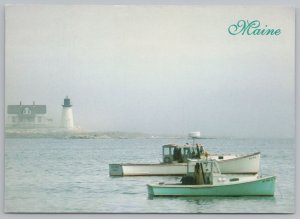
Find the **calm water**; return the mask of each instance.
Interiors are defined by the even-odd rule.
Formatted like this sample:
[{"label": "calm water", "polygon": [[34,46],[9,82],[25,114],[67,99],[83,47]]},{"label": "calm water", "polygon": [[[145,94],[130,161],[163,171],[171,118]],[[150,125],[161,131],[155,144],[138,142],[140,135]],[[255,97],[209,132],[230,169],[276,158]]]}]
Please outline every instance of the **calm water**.
[{"label": "calm water", "polygon": [[295,173],[294,156],[294,139],[230,139],[204,139],[200,141],[209,152],[220,153],[249,153],[258,151],[262,152],[261,169],[263,175],[277,175],[277,181],[275,197],[234,197],[160,198],[148,199],[146,184],[164,181],[169,182],[179,181],[179,177],[110,177],[108,164],[128,162],[138,163],[161,162],[161,145],[169,143],[185,143],[186,139],[6,139],[5,164],[5,211],[10,212],[81,212],[102,213],[106,212],[139,213],[249,213],[286,213],[294,211],[294,177]]}]

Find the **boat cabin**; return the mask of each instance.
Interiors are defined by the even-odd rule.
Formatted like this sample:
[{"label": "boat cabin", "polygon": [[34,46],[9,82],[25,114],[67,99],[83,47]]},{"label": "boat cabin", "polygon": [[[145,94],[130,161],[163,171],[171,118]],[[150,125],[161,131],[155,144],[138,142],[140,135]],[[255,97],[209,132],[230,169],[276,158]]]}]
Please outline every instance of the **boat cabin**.
[{"label": "boat cabin", "polygon": [[204,152],[203,147],[202,145],[197,145],[199,144],[193,145],[188,145],[190,144],[183,145],[169,144],[167,145],[163,145],[162,148],[163,159],[163,163],[172,163],[176,162],[181,163],[185,163],[190,159],[200,158],[200,155]]}]

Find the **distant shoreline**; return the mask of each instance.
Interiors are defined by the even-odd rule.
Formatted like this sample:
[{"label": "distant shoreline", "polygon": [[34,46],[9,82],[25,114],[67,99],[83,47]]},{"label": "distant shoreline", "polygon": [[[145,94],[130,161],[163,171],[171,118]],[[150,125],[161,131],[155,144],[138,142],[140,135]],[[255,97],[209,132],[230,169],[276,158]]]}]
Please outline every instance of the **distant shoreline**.
[{"label": "distant shoreline", "polygon": [[[43,138],[66,139],[186,139],[187,141],[191,140],[187,135],[171,134],[154,134],[135,132],[113,131],[84,131],[79,129],[72,131],[68,131],[61,129],[54,128],[36,129],[17,129],[5,128],[5,138]],[[283,137],[255,136],[251,137],[247,136],[204,136],[199,138],[199,140],[208,139],[269,139],[291,139],[295,140],[295,137],[289,137],[281,136]]]},{"label": "distant shoreline", "polygon": [[[187,136],[180,135],[160,134],[153,134],[133,132],[124,132],[118,131],[114,132],[112,131],[108,132],[82,131],[78,130],[70,131],[54,129],[6,129],[5,132],[5,137],[8,138],[49,138],[72,139],[180,139],[187,138]],[[213,139],[215,138],[209,137],[202,137],[199,139]]]}]

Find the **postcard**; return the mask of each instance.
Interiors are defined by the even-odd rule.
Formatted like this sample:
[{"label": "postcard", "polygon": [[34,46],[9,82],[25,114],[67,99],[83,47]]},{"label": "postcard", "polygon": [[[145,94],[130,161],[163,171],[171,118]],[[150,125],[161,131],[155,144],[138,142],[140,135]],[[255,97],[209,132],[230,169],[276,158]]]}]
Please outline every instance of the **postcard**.
[{"label": "postcard", "polygon": [[5,212],[12,213],[253,213],[295,213],[295,9],[291,7],[255,6],[144,5],[7,5],[5,11]]}]

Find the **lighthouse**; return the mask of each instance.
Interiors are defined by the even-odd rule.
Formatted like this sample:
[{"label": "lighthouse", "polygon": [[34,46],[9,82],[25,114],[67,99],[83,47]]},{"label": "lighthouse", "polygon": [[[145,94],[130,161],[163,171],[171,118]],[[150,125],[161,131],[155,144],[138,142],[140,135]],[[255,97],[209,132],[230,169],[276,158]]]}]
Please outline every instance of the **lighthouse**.
[{"label": "lighthouse", "polygon": [[64,100],[64,104],[61,106],[63,107],[62,112],[62,120],[61,122],[62,128],[69,130],[72,130],[74,127],[73,114],[72,110],[72,106],[70,100],[67,95],[67,97]]}]

